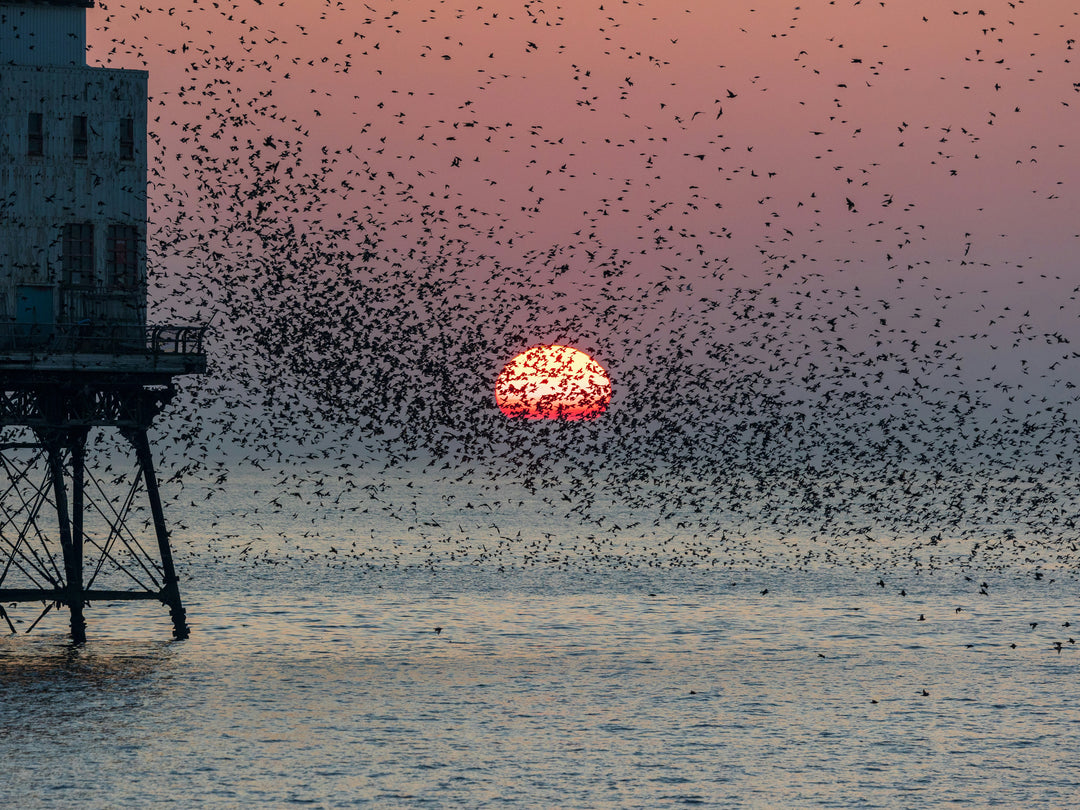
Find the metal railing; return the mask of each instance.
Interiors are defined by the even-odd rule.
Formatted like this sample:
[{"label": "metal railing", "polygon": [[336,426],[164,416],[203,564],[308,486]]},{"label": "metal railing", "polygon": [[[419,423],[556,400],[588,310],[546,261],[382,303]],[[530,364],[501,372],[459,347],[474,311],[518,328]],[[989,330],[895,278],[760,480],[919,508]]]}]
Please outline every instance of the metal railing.
[{"label": "metal railing", "polygon": [[30,353],[38,355],[60,354],[157,355],[204,355],[203,344],[208,325],[145,325],[140,323],[100,322],[86,320],[74,323],[0,323],[0,352],[13,353]]},{"label": "metal railing", "polygon": [[203,343],[209,324],[201,325],[155,325],[146,327],[149,349],[152,354],[166,354],[199,355],[204,354]]}]

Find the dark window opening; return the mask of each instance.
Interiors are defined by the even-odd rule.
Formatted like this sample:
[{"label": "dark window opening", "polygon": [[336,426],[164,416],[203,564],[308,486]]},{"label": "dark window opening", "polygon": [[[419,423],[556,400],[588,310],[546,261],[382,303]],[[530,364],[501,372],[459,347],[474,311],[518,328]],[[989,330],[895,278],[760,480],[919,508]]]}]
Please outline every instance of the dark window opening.
[{"label": "dark window opening", "polygon": [[94,236],[92,223],[70,223],[64,226],[62,250],[63,284],[70,287],[88,287],[94,284]]},{"label": "dark window opening", "polygon": [[109,226],[106,256],[108,281],[113,288],[130,290],[135,289],[138,283],[138,229],[134,225],[114,224]]},{"label": "dark window opening", "polygon": [[120,156],[121,160],[129,161],[134,160],[135,154],[134,131],[134,118],[122,118],[120,122],[120,136],[119,140]]},{"label": "dark window opening", "polygon": [[29,113],[28,118],[28,133],[27,156],[43,156],[44,150],[44,138],[43,117],[43,113]]},{"label": "dark window opening", "polygon": [[88,124],[86,116],[75,116],[73,119],[73,158],[86,158],[88,154]]}]

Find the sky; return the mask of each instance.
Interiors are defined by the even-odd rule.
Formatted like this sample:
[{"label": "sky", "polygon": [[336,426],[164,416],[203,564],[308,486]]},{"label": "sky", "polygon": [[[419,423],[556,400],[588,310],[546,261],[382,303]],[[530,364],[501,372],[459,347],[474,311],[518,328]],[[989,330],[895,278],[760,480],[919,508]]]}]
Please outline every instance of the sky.
[{"label": "sky", "polygon": [[[932,226],[933,245],[915,258],[1024,261],[1040,248],[1044,261],[1063,261],[1077,229],[1070,226],[1068,193],[1077,163],[1068,143],[1077,92],[1070,66],[1078,15],[1065,3],[1000,3],[949,11],[931,2],[776,4],[756,10],[736,5],[643,3],[591,4],[509,3],[463,8],[443,3],[328,4],[283,2],[271,12],[267,5],[191,2],[157,10],[114,3],[91,12],[91,62],[150,69],[157,137],[183,157],[222,124],[236,134],[287,132],[300,121],[307,149],[352,150],[335,168],[370,167],[384,186],[411,185],[413,197],[445,212],[450,225],[491,239],[475,248],[521,264],[525,248],[572,244],[578,230],[626,253],[655,250],[657,232],[673,224],[690,228],[715,260],[769,243],[787,256],[816,249],[815,261],[874,260],[876,270],[906,266],[898,250],[873,251],[873,240]],[[413,213],[362,193],[355,195],[392,218]],[[168,180],[182,185],[186,160],[165,162]],[[740,237],[733,246],[709,237],[718,233]],[[498,250],[516,235],[516,249]]]},{"label": "sky", "polygon": [[[186,385],[188,407],[214,415],[196,429],[205,445],[231,434],[260,454],[288,444],[375,444],[392,458],[421,453],[457,464],[485,457],[543,474],[555,458],[593,459],[631,470],[665,468],[698,478],[732,465],[753,475],[820,467],[832,457],[872,467],[950,468],[954,459],[1048,471],[1048,447],[1064,448],[1076,423],[1078,202],[1076,41],[1080,17],[1068,1],[709,3],[705,2],[199,2],[179,0],[161,7],[109,1],[88,12],[89,64],[150,70],[150,216],[151,318],[214,320],[210,378]],[[614,395],[607,415],[586,425],[518,425],[499,414],[490,389],[505,361],[537,342],[570,344],[591,353],[611,374]]]}]

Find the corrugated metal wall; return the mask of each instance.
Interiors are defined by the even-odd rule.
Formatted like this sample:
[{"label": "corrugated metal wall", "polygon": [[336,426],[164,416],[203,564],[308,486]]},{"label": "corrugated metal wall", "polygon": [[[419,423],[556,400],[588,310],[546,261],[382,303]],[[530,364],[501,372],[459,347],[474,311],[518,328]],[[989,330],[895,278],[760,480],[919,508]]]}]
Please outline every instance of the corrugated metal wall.
[{"label": "corrugated metal wall", "polygon": [[0,64],[71,66],[84,66],[86,62],[85,8],[46,5],[11,5],[0,2]]},{"label": "corrugated metal wall", "polygon": [[[85,290],[85,303],[72,290],[62,294],[56,285],[56,315],[59,321],[89,317],[130,321],[135,307],[145,313],[145,248],[139,250],[139,300],[134,308],[131,296],[105,290],[106,240],[109,224],[132,224],[145,234],[146,208],[146,109],[147,76],[146,72],[83,67],[13,67],[0,64],[0,323],[13,319],[16,307],[15,288],[21,284],[58,285],[61,280],[62,229],[66,223],[89,222],[94,225],[94,289]],[[42,114],[43,148],[41,156],[29,155],[28,119],[31,112]],[[88,148],[86,159],[74,159],[74,116],[86,116],[88,124]],[[134,119],[134,160],[123,160],[121,148],[121,123],[124,118]]]}]

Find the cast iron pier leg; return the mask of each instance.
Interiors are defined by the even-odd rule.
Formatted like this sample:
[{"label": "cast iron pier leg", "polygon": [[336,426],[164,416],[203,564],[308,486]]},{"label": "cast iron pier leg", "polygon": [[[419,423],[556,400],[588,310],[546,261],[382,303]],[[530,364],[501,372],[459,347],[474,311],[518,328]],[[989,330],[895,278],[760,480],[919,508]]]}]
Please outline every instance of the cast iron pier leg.
[{"label": "cast iron pier leg", "polygon": [[[66,583],[64,589],[66,602],[70,610],[71,640],[76,644],[83,644],[86,640],[86,625],[83,612],[85,604],[83,582],[83,475],[85,431],[53,431],[46,439],[46,447],[56,506],[60,544],[63,552]],[[72,500],[70,514],[64,478],[63,451],[65,443],[70,447],[72,464]]]},{"label": "cast iron pier leg", "polygon": [[164,579],[162,591],[162,599],[170,608],[170,614],[173,624],[173,636],[178,639],[185,639],[189,637],[190,631],[186,621],[186,612],[182,604],[165,521],[148,439],[144,427],[125,431],[135,450],[143,475],[158,543]]}]

